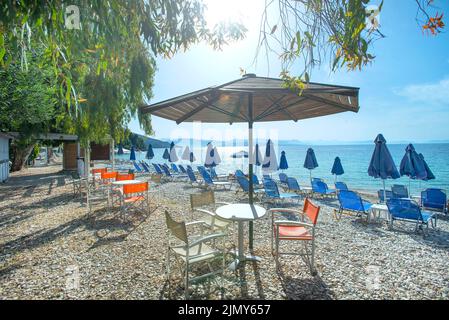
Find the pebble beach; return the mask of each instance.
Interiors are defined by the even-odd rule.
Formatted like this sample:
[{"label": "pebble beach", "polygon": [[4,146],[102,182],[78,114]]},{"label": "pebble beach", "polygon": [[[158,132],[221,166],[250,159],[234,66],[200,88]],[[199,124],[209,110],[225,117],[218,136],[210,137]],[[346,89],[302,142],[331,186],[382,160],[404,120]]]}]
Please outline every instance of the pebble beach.
[{"label": "pebble beach", "polygon": [[[12,174],[9,181],[0,185],[0,299],[184,299],[182,279],[178,270],[174,269],[170,289],[166,277],[167,231],[164,214],[167,210],[177,221],[201,219],[199,213],[192,214],[189,207],[189,194],[202,191],[184,182],[168,182],[157,186],[151,185],[151,203],[149,215],[135,213],[124,223],[116,211],[104,205],[95,206],[93,212],[89,215],[84,199],[74,196],[70,177],[60,172],[61,166],[37,167]],[[262,258],[261,262],[248,263],[238,271],[226,270],[222,282],[224,291],[213,281],[191,286],[191,299],[449,299],[449,293],[449,217],[440,213],[436,229],[429,228],[425,233],[415,232],[413,224],[396,222],[391,231],[384,220],[367,223],[366,218],[346,215],[340,220],[335,219],[334,210],[339,206],[336,199],[323,200],[312,199],[322,207],[317,222],[316,255],[317,275],[312,275],[306,263],[297,256],[281,256],[278,270],[270,246],[270,229],[271,217],[267,216],[254,222],[254,253]],[[245,202],[245,197],[233,188],[229,191],[215,191],[216,201]],[[235,229],[231,229],[226,242],[227,250],[234,247]],[[286,244],[291,249],[300,248],[300,244],[293,242]],[[302,202],[290,205],[293,209],[302,207]],[[364,194],[368,200],[377,201],[368,194]],[[230,262],[233,256],[229,255],[225,258]]]}]

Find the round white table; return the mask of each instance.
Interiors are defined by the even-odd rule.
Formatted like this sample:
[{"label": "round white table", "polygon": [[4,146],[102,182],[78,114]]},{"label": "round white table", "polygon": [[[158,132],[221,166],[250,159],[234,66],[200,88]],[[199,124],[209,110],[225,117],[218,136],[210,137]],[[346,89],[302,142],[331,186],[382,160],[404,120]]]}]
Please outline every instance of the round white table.
[{"label": "round white table", "polygon": [[145,181],[137,180],[119,180],[121,181],[116,181],[112,182],[112,185],[118,185],[116,186],[126,185],[142,183]]},{"label": "round white table", "polygon": [[243,244],[244,241],[243,236],[243,232],[244,222],[249,221],[253,221],[263,217],[266,214],[267,210],[261,206],[246,204],[230,204],[228,205],[222,206],[216,209],[216,214],[220,217],[224,219],[238,222],[238,250],[236,253],[236,258],[233,263],[230,264],[230,269],[234,270],[239,267],[240,264],[246,261],[261,261],[260,257],[255,256],[251,255],[244,255],[244,251]]}]

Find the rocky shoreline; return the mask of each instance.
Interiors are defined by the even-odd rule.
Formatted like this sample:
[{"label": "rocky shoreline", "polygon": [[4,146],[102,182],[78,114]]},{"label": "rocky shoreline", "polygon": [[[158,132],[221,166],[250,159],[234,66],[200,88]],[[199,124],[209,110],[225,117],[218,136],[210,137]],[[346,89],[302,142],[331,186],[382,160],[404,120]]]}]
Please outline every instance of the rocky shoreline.
[{"label": "rocky shoreline", "polygon": [[[150,215],[135,214],[125,223],[119,220],[117,213],[99,205],[89,217],[85,206],[79,198],[74,198],[69,178],[58,172],[59,166],[30,169],[13,174],[9,182],[0,185],[0,299],[183,299],[183,289],[180,277],[175,276],[169,293],[165,275],[165,266],[167,237],[164,214],[166,209],[178,220],[191,220],[192,215],[189,208],[189,194],[201,191],[184,182],[170,182],[151,188],[152,207]],[[449,258],[449,218],[440,214],[436,230],[429,229],[426,235],[414,232],[414,225],[397,223],[392,231],[388,229],[385,220],[368,224],[364,218],[346,216],[337,222],[332,214],[338,202],[334,200],[315,200],[322,207],[318,221],[316,260],[317,276],[312,276],[306,264],[296,256],[281,256],[281,268],[277,270],[270,249],[270,218],[266,216],[254,223],[254,253],[264,259],[259,263],[249,263],[237,273],[225,271],[223,294],[214,282],[193,286],[192,298],[200,299],[449,299],[449,275],[446,268]],[[232,191],[216,191],[216,201],[238,202],[238,196]],[[232,248],[233,232],[228,236],[227,247]],[[291,242],[292,247],[300,245]]]}]

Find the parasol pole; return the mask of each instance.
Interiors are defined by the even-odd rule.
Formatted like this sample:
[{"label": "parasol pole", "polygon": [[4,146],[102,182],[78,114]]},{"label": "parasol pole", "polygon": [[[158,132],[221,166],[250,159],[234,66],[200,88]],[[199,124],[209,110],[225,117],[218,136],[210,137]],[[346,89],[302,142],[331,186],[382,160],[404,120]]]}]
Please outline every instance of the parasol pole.
[{"label": "parasol pole", "polygon": [[385,179],[382,179],[383,183],[384,198],[384,202],[386,203],[386,190],[385,183]]},{"label": "parasol pole", "polygon": [[[254,163],[252,154],[253,142],[253,95],[249,93],[248,99],[248,103],[249,123],[248,121],[249,135],[248,141],[249,147],[249,168],[248,172],[249,176],[249,204],[253,206],[253,177],[252,179],[253,173],[253,163]],[[251,220],[249,223],[249,249],[253,251],[253,223]]]},{"label": "parasol pole", "polygon": [[411,179],[409,176],[409,189],[408,190],[409,194],[409,198],[411,198]]}]

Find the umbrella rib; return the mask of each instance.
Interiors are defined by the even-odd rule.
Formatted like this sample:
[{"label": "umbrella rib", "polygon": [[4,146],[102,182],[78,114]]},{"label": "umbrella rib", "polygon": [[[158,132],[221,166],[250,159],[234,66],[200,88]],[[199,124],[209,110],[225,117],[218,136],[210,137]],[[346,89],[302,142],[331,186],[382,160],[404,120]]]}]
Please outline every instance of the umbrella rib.
[{"label": "umbrella rib", "polygon": [[211,103],[213,103],[219,99],[219,95],[212,97],[210,101],[204,102],[193,110],[187,113],[178,119],[176,121],[177,124],[179,124],[186,120],[192,116],[199,112],[205,108]]},{"label": "umbrella rib", "polygon": [[328,104],[335,107],[348,111],[358,112],[359,107],[357,106],[355,111],[351,105],[351,107],[343,105],[331,100],[325,98],[319,97],[309,94],[304,94],[304,96],[312,100],[323,103]]},{"label": "umbrella rib", "polygon": [[302,102],[303,101],[307,99],[303,97],[299,98],[301,99],[294,101],[296,102],[291,103],[286,106],[285,106],[280,109],[271,111],[271,112],[262,116],[257,117],[256,119],[259,120],[263,118],[267,117],[277,112],[291,107],[298,103]]},{"label": "umbrella rib", "polygon": [[[143,113],[152,113],[159,110],[172,106],[176,104],[182,103],[196,97],[204,95],[207,95],[211,89],[212,88],[208,88],[200,90],[199,90],[195,92],[181,96],[180,97],[167,100],[152,105],[148,105],[141,107]],[[177,101],[175,100],[178,99]]]},{"label": "umbrella rib", "polygon": [[270,97],[266,97],[269,99],[276,105],[279,107],[278,111],[281,112],[282,112],[291,118],[291,120],[295,121],[296,122],[297,122],[297,118],[294,117],[293,114],[290,113],[287,109],[288,108],[283,108],[282,106],[278,104],[278,102],[273,101]]},{"label": "umbrella rib", "polygon": [[225,114],[231,117],[232,118],[236,118],[240,119],[244,121],[248,121],[248,119],[247,119],[242,116],[240,116],[231,112],[229,112],[218,107],[215,105],[211,104],[206,107],[208,108],[215,111]]},{"label": "umbrella rib", "polygon": [[[271,98],[270,99],[268,95],[264,95],[271,100],[272,104],[266,109],[257,116],[256,116],[255,120],[258,120],[259,118],[263,118],[267,112],[268,113],[271,112],[273,107],[275,106],[275,104]],[[287,95],[284,95],[282,96],[276,100],[277,103],[281,102]]]}]

